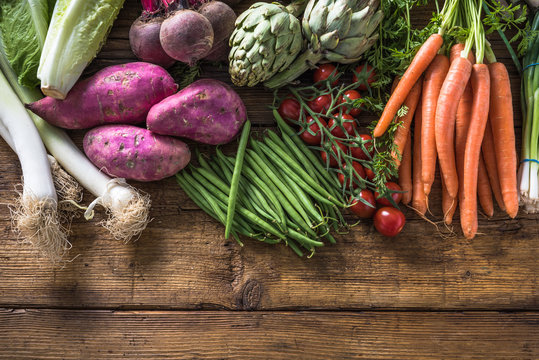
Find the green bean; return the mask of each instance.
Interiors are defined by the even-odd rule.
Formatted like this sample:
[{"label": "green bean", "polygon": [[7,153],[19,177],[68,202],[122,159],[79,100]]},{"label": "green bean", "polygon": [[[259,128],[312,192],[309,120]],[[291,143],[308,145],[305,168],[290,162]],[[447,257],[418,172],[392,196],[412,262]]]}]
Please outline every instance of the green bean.
[{"label": "green bean", "polygon": [[[311,239],[308,237],[296,231],[291,229],[289,232],[290,237],[295,240],[301,243],[310,245],[318,247],[320,247],[324,246],[324,243],[316,240]],[[313,248],[308,248],[311,249]]]},{"label": "green bean", "polygon": [[283,139],[285,134],[290,137],[297,147],[310,161],[311,163],[320,174],[326,178],[328,182],[332,183],[338,189],[342,188],[337,178],[331,175],[322,164],[320,160],[314,154],[296,134],[292,128],[285,122],[276,110],[274,110],[273,113],[276,120],[280,129],[283,134]]},{"label": "green bean", "polygon": [[316,232],[311,228],[310,228],[307,230],[302,228],[289,219],[287,219],[287,226],[297,232],[305,231],[307,234],[315,238],[318,238],[318,236]]},{"label": "green bean", "polygon": [[289,240],[288,242],[287,240],[287,244],[299,257],[303,257],[304,254],[303,253],[297,246],[293,241]]},{"label": "green bean", "polygon": [[[248,152],[254,160],[265,167],[265,171],[270,175],[269,178],[289,201],[291,204],[309,226],[312,227],[311,219],[309,217],[306,213],[302,206],[298,203],[297,199],[287,186],[283,183],[279,177],[277,172],[274,170],[272,165],[261,150],[257,141],[251,141],[253,149]],[[256,152],[257,149],[260,152]]]},{"label": "green bean", "polygon": [[267,154],[273,154],[276,161],[278,161],[277,165],[281,167],[287,167],[291,169],[317,192],[330,200],[334,200],[337,206],[345,207],[346,205],[336,199],[325,189],[321,186],[309,176],[307,172],[292,158],[284,151],[279,147],[270,139],[266,138],[265,140],[266,144],[260,143],[262,150]]},{"label": "green bean", "polygon": [[285,172],[281,171],[280,174],[283,179],[290,187],[297,197],[299,201],[303,206],[304,210],[309,213],[309,215],[313,217],[318,223],[322,223],[324,220],[320,213],[316,211],[315,207],[311,200],[308,196],[297,183],[290,178]]},{"label": "green bean", "polygon": [[[258,226],[265,231],[283,240],[287,237],[283,233],[276,229],[268,223],[261,219],[255,214],[247,209],[243,207],[238,208],[239,213],[252,223]],[[201,186],[204,187],[218,199],[227,205],[229,199],[227,195],[210,182],[205,181],[200,183]]]},{"label": "green bean", "polygon": [[298,219],[300,224],[303,229],[312,231],[310,222],[305,222],[301,215],[299,214],[284,195],[270,179],[268,175],[261,169],[256,160],[252,156],[252,152],[248,150],[246,155],[246,160],[248,164],[252,167],[254,172],[259,175],[262,180],[270,190],[278,199],[282,205],[285,211],[294,219]]},{"label": "green bean", "polygon": [[[268,187],[257,175],[249,166],[249,164],[244,164],[244,169],[246,177],[250,180],[252,184],[251,188],[256,189],[257,193],[255,195],[263,205],[266,208],[276,215],[279,220],[279,223],[284,224],[285,222],[285,214],[283,209],[279,201],[275,195],[271,191]],[[229,164],[233,164],[235,160],[229,157],[223,157],[223,160],[229,163]],[[268,199],[270,203],[269,204],[261,193],[264,193]]]},{"label": "green bean", "polygon": [[[289,136],[285,135],[281,138],[273,131],[269,131],[268,134],[271,139],[285,151],[292,154],[309,174],[318,180],[330,194],[336,198],[340,198],[341,196],[338,189],[334,186],[336,184],[331,185],[323,175],[312,165],[310,161],[305,155],[294,143]],[[326,169],[322,169],[323,173],[327,173]]]},{"label": "green bean", "polygon": [[227,220],[225,228],[225,238],[228,238],[230,233],[233,219],[235,215],[235,211],[238,189],[242,171],[243,162],[245,151],[250,134],[251,122],[247,119],[244,125],[240,138],[233,175],[231,182],[228,207],[227,214]]}]

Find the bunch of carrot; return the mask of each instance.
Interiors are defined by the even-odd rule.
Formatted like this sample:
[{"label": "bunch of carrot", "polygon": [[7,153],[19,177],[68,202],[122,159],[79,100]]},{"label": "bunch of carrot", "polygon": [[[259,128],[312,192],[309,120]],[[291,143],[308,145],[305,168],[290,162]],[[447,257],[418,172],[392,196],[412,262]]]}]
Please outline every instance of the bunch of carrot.
[{"label": "bunch of carrot", "polygon": [[[435,177],[436,164],[438,160],[442,182],[442,205],[445,223],[450,224],[459,203],[461,226],[466,238],[471,239],[477,234],[477,198],[486,216],[492,216],[494,212],[492,193],[501,209],[513,218],[518,214],[517,177],[517,161],[513,120],[512,98],[508,73],[504,64],[497,62],[490,48],[485,45],[485,36],[480,17],[481,11],[481,0],[478,5],[474,0],[447,0],[442,11],[442,22],[439,33],[431,35],[421,47],[394,90],[374,131],[374,137],[381,137],[392,121],[403,121],[395,136],[396,145],[402,155],[399,172],[401,188],[409,193],[404,197],[420,214],[425,214],[429,207],[428,199]],[[461,20],[460,26],[470,31],[465,44],[458,43],[451,47],[449,59],[444,53],[444,31],[456,25],[457,20]],[[396,117],[398,110],[404,105],[408,110],[404,119]],[[412,118],[415,118],[413,147],[409,143]],[[486,56],[489,65],[482,63]],[[475,62],[471,49],[475,48]]]}]

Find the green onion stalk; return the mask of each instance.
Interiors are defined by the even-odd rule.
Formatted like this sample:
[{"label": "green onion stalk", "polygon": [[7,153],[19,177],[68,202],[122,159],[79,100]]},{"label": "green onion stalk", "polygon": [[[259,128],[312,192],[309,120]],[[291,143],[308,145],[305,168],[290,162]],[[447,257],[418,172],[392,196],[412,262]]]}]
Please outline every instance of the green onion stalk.
[{"label": "green onion stalk", "polygon": [[[536,34],[531,41],[528,51],[523,60],[522,97],[523,122],[521,164],[518,174],[520,203],[528,213],[539,213],[539,155],[538,151],[539,139],[539,46],[539,36]],[[532,31],[536,32],[539,28],[539,12],[537,12],[532,25]]]}]

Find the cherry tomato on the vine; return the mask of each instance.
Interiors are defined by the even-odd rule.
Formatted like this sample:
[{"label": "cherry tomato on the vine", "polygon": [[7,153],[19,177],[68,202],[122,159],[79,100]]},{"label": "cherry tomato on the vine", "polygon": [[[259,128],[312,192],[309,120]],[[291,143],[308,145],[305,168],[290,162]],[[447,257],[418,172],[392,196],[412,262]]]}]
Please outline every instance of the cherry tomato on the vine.
[{"label": "cherry tomato on the vine", "polygon": [[375,177],[375,173],[370,169],[365,167],[364,169],[368,180],[372,182],[373,181]]},{"label": "cherry tomato on the vine", "polygon": [[[333,143],[330,147],[330,142],[326,141],[322,147],[327,150],[321,151],[321,156],[324,164],[327,164],[328,160],[328,150],[329,148],[329,163],[330,167],[339,167],[339,155],[337,152],[337,148]],[[345,154],[347,153],[347,149],[345,145],[338,141],[334,141]],[[342,158],[342,154],[340,154],[340,163],[344,162],[344,158]]]},{"label": "cherry tomato on the vine", "polygon": [[[329,63],[327,64],[318,65],[320,66],[314,71],[313,76],[313,81],[316,83],[327,80],[331,76],[336,77],[338,73],[337,73],[336,69],[337,69],[335,65]],[[338,79],[335,79],[331,84],[331,86],[336,86],[338,83]],[[321,87],[324,84],[320,84]]]},{"label": "cherry tomato on the vine", "polygon": [[[366,177],[365,171],[363,167],[359,162],[352,162],[352,166],[354,170],[351,174],[347,169],[347,164],[342,165],[342,173],[338,173],[338,178],[342,186],[345,182],[345,178],[347,178],[346,185],[347,188],[349,188],[351,184],[354,189],[359,186],[355,179],[358,179],[358,175],[363,179],[367,178]],[[354,178],[354,181],[350,180]]]},{"label": "cherry tomato on the vine", "polygon": [[346,134],[344,133],[342,127],[337,123],[340,121],[335,119],[341,119],[342,125],[346,131],[349,135],[354,136],[355,134],[355,128],[357,128],[357,124],[355,120],[351,115],[347,114],[343,114],[341,115],[337,113],[332,116],[334,117],[330,119],[328,123],[328,127],[333,135],[340,138],[347,138]]},{"label": "cherry tomato on the vine", "polygon": [[319,96],[318,97],[308,102],[308,106],[313,112],[325,114],[331,105],[332,102],[331,95],[327,94]]},{"label": "cherry tomato on the vine", "polygon": [[[347,102],[351,103],[355,101],[356,100],[361,98],[361,94],[358,91],[354,90],[347,90],[339,100],[339,104],[347,103]],[[351,104],[349,104],[345,106],[345,111],[349,114],[354,117],[358,117],[362,111],[362,109],[360,108],[354,107],[353,108]]]},{"label": "cherry tomato on the vine", "polygon": [[[350,210],[359,217],[365,219],[372,218],[376,211],[375,200],[373,193],[367,189],[363,189],[354,197],[352,197]],[[372,207],[359,200],[362,199],[372,206]]]},{"label": "cherry tomato on the vine", "polygon": [[378,232],[385,236],[389,237],[393,237],[397,235],[401,232],[404,227],[406,220],[404,214],[399,210],[393,207],[383,207],[378,210],[374,216],[374,225]]},{"label": "cherry tomato on the vine", "polygon": [[373,140],[371,136],[367,134],[361,134],[360,133],[359,138],[365,143],[365,147],[369,152],[370,156],[366,154],[361,146],[350,146],[352,156],[355,158],[363,160],[370,160],[374,154],[374,151]]},{"label": "cherry tomato on the vine", "polygon": [[297,121],[296,122],[300,120],[301,107],[298,101],[294,99],[287,97],[281,103],[278,109],[278,112],[283,119],[290,125],[294,125],[289,120]]},{"label": "cherry tomato on the vine", "polygon": [[[306,120],[305,130],[300,133],[300,138],[306,143],[310,145],[320,145],[322,136],[322,131],[320,127],[316,121],[309,115]],[[321,118],[318,119],[322,126],[327,126],[325,120]],[[315,135],[306,129],[308,127]]]},{"label": "cherry tomato on the vine", "polygon": [[[387,199],[385,197],[379,198],[380,195],[378,191],[376,191],[375,194],[377,204],[381,206],[392,207],[393,207],[393,204]],[[402,188],[396,183],[392,182],[388,182],[385,184],[388,189],[392,191],[402,191]],[[391,196],[394,202],[398,205],[402,199],[402,197],[403,193],[399,192],[392,192]]]},{"label": "cherry tomato on the vine", "polygon": [[[353,76],[353,81],[354,83],[359,81],[359,77],[355,75],[357,74],[361,76],[361,74],[362,74],[364,70],[366,74],[368,76],[367,81],[368,82],[369,86],[375,81],[376,75],[376,74],[372,66],[367,64],[363,64],[356,67],[355,72]],[[367,90],[367,85],[363,83],[358,86],[359,91],[363,91]]]}]

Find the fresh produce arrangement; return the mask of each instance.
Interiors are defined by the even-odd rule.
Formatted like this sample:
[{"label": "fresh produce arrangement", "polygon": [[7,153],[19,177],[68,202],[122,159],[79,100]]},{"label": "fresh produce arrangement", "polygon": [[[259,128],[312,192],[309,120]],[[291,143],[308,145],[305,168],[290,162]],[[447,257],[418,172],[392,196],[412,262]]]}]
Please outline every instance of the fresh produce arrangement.
[{"label": "fresh produce arrangement", "polygon": [[[202,210],[224,225],[225,238],[234,237],[243,246],[241,235],[270,244],[284,243],[300,256],[337,241],[334,236],[367,219],[382,236],[397,236],[406,225],[405,206],[427,219],[435,206],[443,210],[443,222],[450,226],[458,207],[462,232],[470,240],[478,234],[478,214],[493,217],[496,205],[511,218],[517,217],[520,202],[527,212],[539,212],[539,122],[536,115],[539,16],[528,23],[526,7],[483,0],[446,0],[423,29],[412,27],[411,10],[426,3],[419,0],[386,1],[372,0],[294,0],[287,4],[256,2],[237,17],[229,1],[141,0],[142,12],[129,29],[129,45],[138,61],[104,67],[87,78],[80,77],[102,46],[125,0],[38,0],[28,1],[4,0],[0,7],[0,134],[19,158],[23,175],[22,193],[12,208],[14,230],[54,262],[60,261],[71,246],[68,237],[71,218],[82,209],[89,220],[99,204],[109,216],[102,224],[119,240],[136,239],[149,223],[150,198],[126,183],[157,181],[174,176],[183,190]],[[277,130],[253,131],[242,97],[228,83],[210,78],[196,79],[204,62],[226,61],[231,81],[235,86],[262,86],[275,95],[271,107]],[[507,45],[521,38],[518,54],[509,49],[522,77],[523,144],[519,175],[509,71],[497,60],[486,35],[497,30]],[[195,143],[218,146],[232,142],[241,133],[235,154],[216,147],[212,154],[202,154]],[[75,145],[64,130],[85,130],[82,146]],[[432,192],[439,172],[441,203],[436,205]],[[89,205],[82,204],[82,187],[96,197]],[[517,33],[509,41],[503,32],[512,27]],[[375,121],[366,120],[366,112],[377,117]],[[190,147],[197,148],[192,164]]]}]

